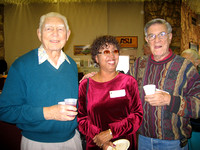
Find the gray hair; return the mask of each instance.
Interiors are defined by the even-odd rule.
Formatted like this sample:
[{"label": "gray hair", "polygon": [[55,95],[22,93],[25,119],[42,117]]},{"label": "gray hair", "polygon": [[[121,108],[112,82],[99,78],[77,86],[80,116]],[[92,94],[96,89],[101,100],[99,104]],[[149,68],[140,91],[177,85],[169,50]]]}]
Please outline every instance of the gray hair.
[{"label": "gray hair", "polygon": [[181,53],[181,57],[183,54],[187,54],[195,61],[196,61],[200,59],[200,55],[199,54],[196,50],[191,49],[187,49],[185,50]]},{"label": "gray hair", "polygon": [[144,31],[146,38],[148,34],[147,33],[148,28],[152,25],[155,24],[162,24],[166,25],[168,33],[171,33],[172,32],[172,28],[170,24],[165,20],[163,19],[158,18],[151,20],[147,23],[146,24],[144,28]]},{"label": "gray hair", "polygon": [[69,27],[68,22],[65,16],[64,16],[59,13],[55,12],[52,12],[48,13],[40,17],[39,30],[41,33],[42,26],[46,18],[51,17],[57,17],[63,20],[67,31],[69,30]]}]

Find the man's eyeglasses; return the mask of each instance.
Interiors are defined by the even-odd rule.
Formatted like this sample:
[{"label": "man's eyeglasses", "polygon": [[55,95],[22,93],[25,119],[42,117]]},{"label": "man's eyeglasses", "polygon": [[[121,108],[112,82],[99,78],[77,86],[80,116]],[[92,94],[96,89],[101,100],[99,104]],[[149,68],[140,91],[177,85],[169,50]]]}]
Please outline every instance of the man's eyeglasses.
[{"label": "man's eyeglasses", "polygon": [[57,25],[59,26],[51,25],[47,24],[46,26],[45,24],[44,30],[47,32],[53,32],[55,30],[59,32],[64,32],[65,30],[66,29],[64,25]]},{"label": "man's eyeglasses", "polygon": [[156,36],[160,39],[165,39],[169,33],[163,32],[159,33],[158,35],[152,34],[147,35],[147,39],[150,41],[155,40]]},{"label": "man's eyeglasses", "polygon": [[111,50],[103,50],[102,52],[98,52],[98,54],[109,55],[112,53],[116,55],[117,54],[119,54],[119,50],[109,51]]}]

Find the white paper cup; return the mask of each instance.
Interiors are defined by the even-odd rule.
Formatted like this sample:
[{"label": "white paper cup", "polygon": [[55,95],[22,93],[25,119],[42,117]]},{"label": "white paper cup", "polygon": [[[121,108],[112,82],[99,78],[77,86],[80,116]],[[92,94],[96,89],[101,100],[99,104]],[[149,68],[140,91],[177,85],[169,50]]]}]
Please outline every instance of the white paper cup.
[{"label": "white paper cup", "polygon": [[150,84],[143,86],[143,88],[145,92],[146,95],[150,95],[155,93],[156,89],[156,86],[153,84]]},{"label": "white paper cup", "polygon": [[66,105],[71,105],[76,106],[77,103],[77,99],[71,98],[66,98],[68,99],[64,99]]},{"label": "white paper cup", "polygon": [[57,103],[60,105],[65,105],[65,102],[63,101]]}]

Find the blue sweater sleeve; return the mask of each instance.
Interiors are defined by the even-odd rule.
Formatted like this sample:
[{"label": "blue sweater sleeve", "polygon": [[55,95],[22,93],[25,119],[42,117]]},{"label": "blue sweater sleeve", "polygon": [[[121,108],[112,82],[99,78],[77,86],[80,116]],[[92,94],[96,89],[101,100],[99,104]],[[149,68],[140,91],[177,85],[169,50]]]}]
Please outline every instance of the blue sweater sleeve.
[{"label": "blue sweater sleeve", "polygon": [[26,103],[27,93],[26,83],[22,76],[22,73],[18,70],[20,69],[16,69],[14,65],[12,65],[9,71],[9,73],[7,79],[6,79],[2,94],[0,96],[0,120],[5,121],[11,123],[28,123],[35,122],[43,120],[45,120],[43,114],[43,108],[41,107],[34,107]]}]

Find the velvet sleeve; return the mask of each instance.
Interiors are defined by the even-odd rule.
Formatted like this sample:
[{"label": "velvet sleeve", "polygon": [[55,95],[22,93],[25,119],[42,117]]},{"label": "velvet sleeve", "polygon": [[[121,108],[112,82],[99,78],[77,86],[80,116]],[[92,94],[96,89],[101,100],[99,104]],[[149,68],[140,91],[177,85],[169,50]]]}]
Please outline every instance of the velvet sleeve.
[{"label": "velvet sleeve", "polygon": [[129,98],[131,99],[129,105],[130,112],[127,117],[122,120],[118,122],[114,122],[109,124],[109,126],[112,132],[113,136],[113,138],[115,138],[129,134],[135,134],[139,128],[142,122],[143,116],[143,110],[142,105],[139,94],[138,86],[136,81],[134,78],[130,78],[130,80],[126,83],[127,89],[126,93]]},{"label": "velvet sleeve", "polygon": [[90,137],[91,138],[92,138],[101,131],[100,130],[97,126],[96,126],[92,124],[88,118],[89,118],[87,114],[87,110],[86,95],[87,79],[86,79],[82,81],[79,86],[79,90],[78,107],[78,114],[77,118],[78,124],[78,128],[81,133]]}]

